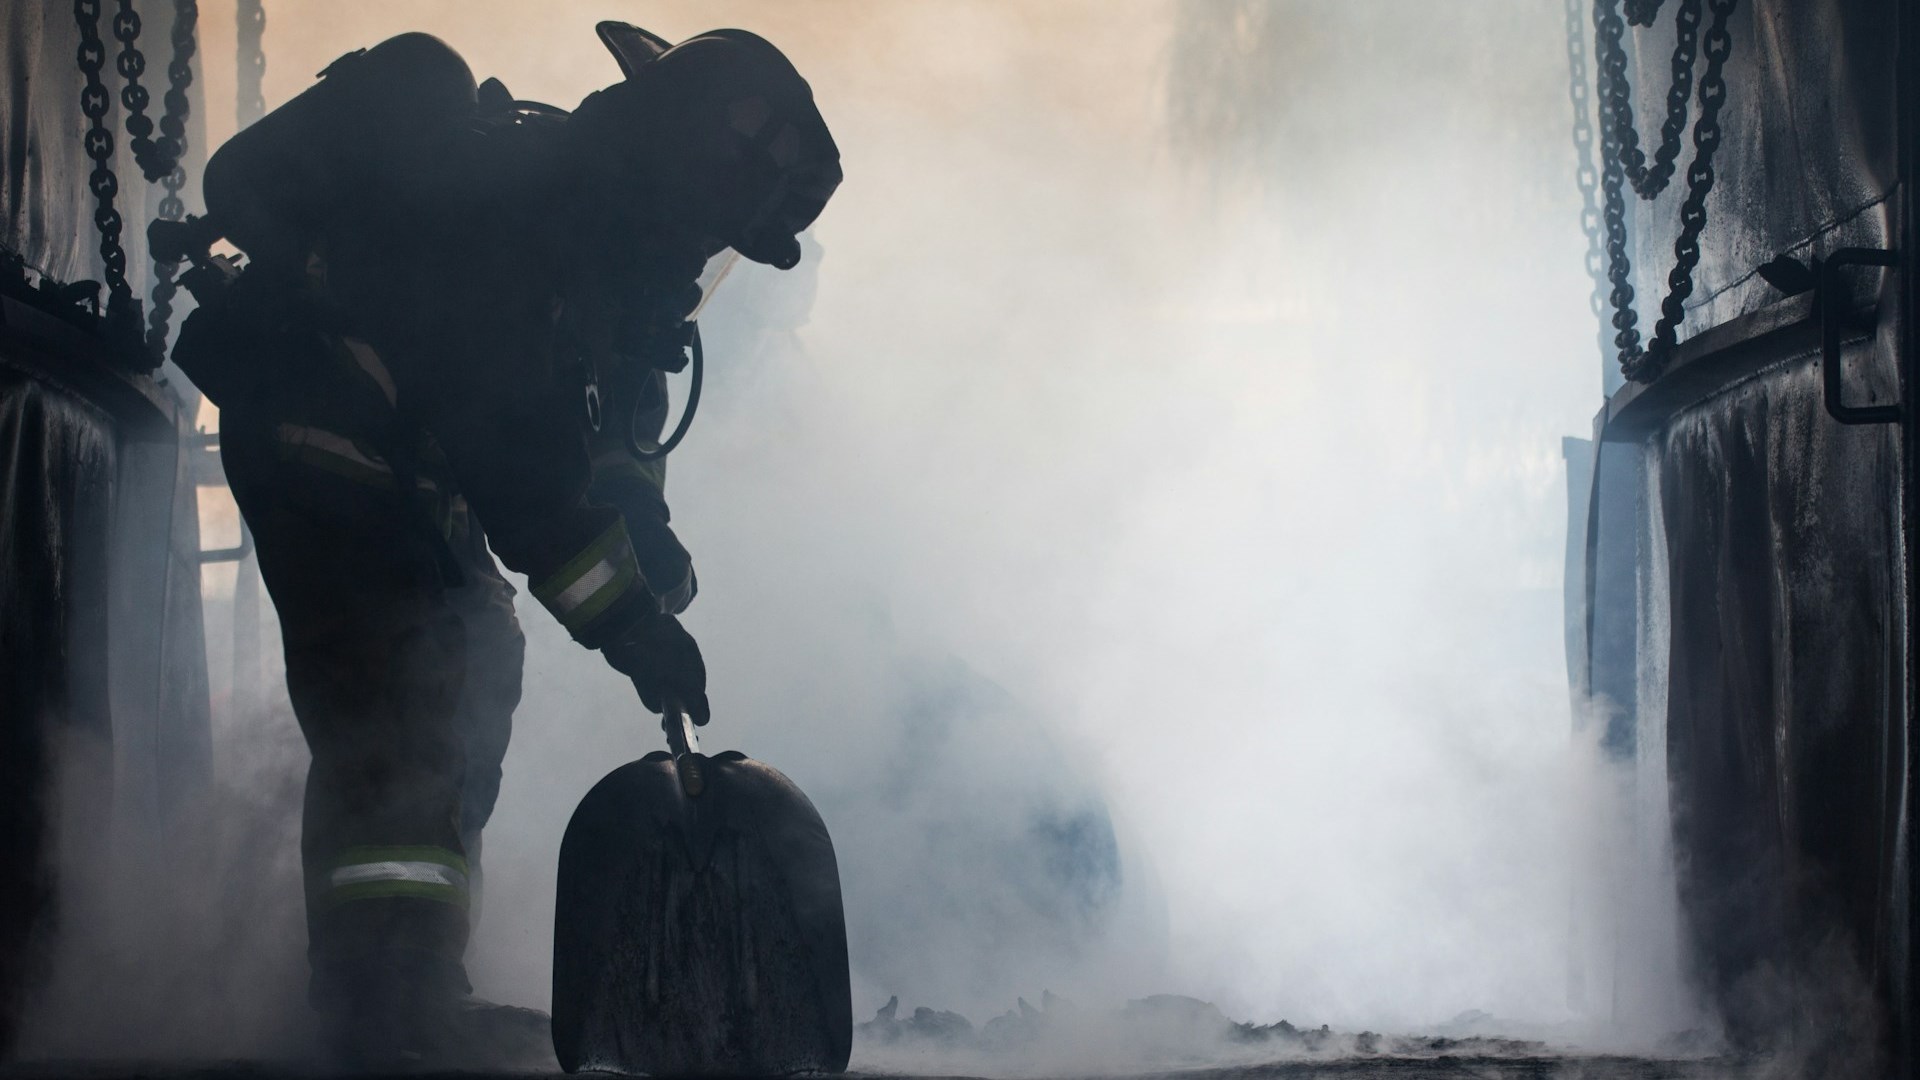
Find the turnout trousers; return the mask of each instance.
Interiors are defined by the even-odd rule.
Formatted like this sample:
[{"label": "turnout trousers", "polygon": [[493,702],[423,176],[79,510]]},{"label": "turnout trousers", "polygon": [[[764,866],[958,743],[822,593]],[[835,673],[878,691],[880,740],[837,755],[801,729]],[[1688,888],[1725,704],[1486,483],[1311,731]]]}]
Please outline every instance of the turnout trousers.
[{"label": "turnout trousers", "polygon": [[[285,386],[274,401],[235,402],[222,411],[221,455],[234,495],[255,540],[261,573],[281,620],[290,700],[312,756],[305,793],[302,845],[313,1003],[324,1012],[343,1015],[390,1013],[467,993],[463,956],[479,879],[480,835],[496,801],[514,708],[520,699],[524,642],[512,607],[513,589],[502,577],[479,529],[428,445],[397,454],[391,434],[361,421],[365,410],[336,407],[357,395],[330,392],[325,379],[342,377],[340,367],[317,362],[314,385]],[[334,339],[325,350],[340,357],[345,344]]]}]

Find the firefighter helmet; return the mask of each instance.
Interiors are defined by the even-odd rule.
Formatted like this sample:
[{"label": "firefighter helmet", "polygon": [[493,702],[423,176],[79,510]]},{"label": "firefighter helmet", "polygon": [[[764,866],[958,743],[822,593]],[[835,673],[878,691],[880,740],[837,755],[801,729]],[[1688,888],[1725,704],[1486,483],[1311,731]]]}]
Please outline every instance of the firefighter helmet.
[{"label": "firefighter helmet", "polygon": [[777,47],[750,32],[727,29],[710,31],[674,45],[628,24],[604,21],[597,29],[627,78],[586,98],[567,125],[588,171],[617,189],[614,198],[641,197],[676,217],[675,225],[689,227],[751,259],[783,269],[796,265],[802,253],[796,236],[816,219],[842,178],[838,149],[813,100],[810,86]]}]

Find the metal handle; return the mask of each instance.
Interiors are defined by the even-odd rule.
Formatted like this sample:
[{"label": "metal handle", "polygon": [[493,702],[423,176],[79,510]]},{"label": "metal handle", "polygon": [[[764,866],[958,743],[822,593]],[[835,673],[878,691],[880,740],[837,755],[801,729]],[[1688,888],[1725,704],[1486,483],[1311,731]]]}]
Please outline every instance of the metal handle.
[{"label": "metal handle", "polygon": [[[218,432],[207,432],[203,430],[188,437],[184,446],[185,452],[190,455],[189,469],[196,487],[209,488],[230,488],[219,459],[220,436]],[[235,547],[216,549],[202,549],[198,556],[200,563],[238,562],[254,552],[254,539],[244,517],[239,520],[239,543]]]},{"label": "metal handle", "polygon": [[240,542],[238,546],[227,548],[202,550],[199,554],[199,561],[203,564],[242,560],[254,552],[254,539],[244,519],[240,523]]},{"label": "metal handle", "polygon": [[699,752],[698,736],[694,725],[678,701],[669,700],[666,704],[662,719],[662,725],[683,791],[689,797],[697,797],[704,791],[703,758]]},{"label": "metal handle", "polygon": [[1818,277],[1818,302],[1821,336],[1821,355],[1824,404],[1829,414],[1838,422],[1852,425],[1900,422],[1904,412],[1902,404],[1863,406],[1850,406],[1844,400],[1841,341],[1842,324],[1849,294],[1840,288],[1839,269],[1850,266],[1898,267],[1898,257],[1896,251],[1856,247],[1837,250],[1821,262]]}]

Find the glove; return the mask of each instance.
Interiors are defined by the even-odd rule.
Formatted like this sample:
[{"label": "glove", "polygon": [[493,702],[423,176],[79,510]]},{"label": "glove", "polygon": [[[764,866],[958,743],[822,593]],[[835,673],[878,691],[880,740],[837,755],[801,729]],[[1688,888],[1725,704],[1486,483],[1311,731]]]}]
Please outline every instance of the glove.
[{"label": "glove", "polygon": [[596,485],[595,502],[621,507],[642,576],[657,595],[661,610],[674,614],[683,612],[697,593],[698,585],[690,555],[663,519],[664,509],[658,514],[628,511],[619,500],[600,497],[601,485]]},{"label": "glove", "polygon": [[677,701],[698,726],[708,723],[711,715],[706,693],[706,669],[697,643],[674,616],[649,611],[616,640],[601,648],[609,664],[632,680],[645,707],[654,713],[663,713],[667,701]]}]

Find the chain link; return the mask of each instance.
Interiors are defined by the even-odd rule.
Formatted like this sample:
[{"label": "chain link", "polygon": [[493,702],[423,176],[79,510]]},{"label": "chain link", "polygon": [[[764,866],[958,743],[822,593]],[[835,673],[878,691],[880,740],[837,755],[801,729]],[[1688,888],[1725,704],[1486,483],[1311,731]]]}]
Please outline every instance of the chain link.
[{"label": "chain link", "polygon": [[244,128],[261,118],[265,112],[263,89],[265,62],[263,47],[265,16],[262,0],[237,0],[236,8],[237,26],[237,95],[236,114],[238,126]]},{"label": "chain link", "polygon": [[1624,67],[1624,51],[1618,42],[1623,30],[1618,15],[1609,7],[1609,0],[1594,0],[1593,15],[1596,63],[1601,75],[1601,111],[1600,142],[1602,213],[1607,263],[1606,270],[1610,303],[1615,311],[1610,320],[1615,332],[1613,348],[1624,364],[1625,358],[1640,352],[1637,316],[1633,308],[1634,291],[1628,279],[1630,268],[1627,250],[1623,169],[1618,125],[1613,121],[1618,112],[1618,91],[1624,84],[1624,70],[1615,78],[1609,62],[1616,60]]},{"label": "chain link", "polygon": [[1593,285],[1589,298],[1589,306],[1597,325],[1599,352],[1606,354],[1605,308],[1607,287],[1605,271],[1601,213],[1597,201],[1600,178],[1594,160],[1595,142],[1582,22],[1585,0],[1566,0],[1567,56],[1569,67],[1569,93],[1574,115],[1572,133],[1576,159],[1576,181],[1582,200],[1581,227],[1587,241],[1585,266]]},{"label": "chain link", "polygon": [[1698,46],[1701,0],[1681,0],[1676,17],[1675,46],[1670,63],[1671,81],[1666,101],[1666,115],[1651,167],[1640,145],[1627,71],[1628,58],[1623,39],[1627,24],[1649,25],[1659,5],[1645,11],[1646,22],[1637,23],[1631,15],[1624,20],[1609,8],[1604,16],[1596,9],[1596,50],[1602,78],[1603,122],[1612,126],[1628,180],[1639,197],[1651,201],[1666,188],[1673,177],[1687,123]]},{"label": "chain link", "polygon": [[1623,372],[1636,381],[1649,381],[1658,375],[1676,341],[1678,329],[1685,316],[1684,304],[1694,290],[1693,274],[1701,255],[1699,239],[1707,220],[1706,201],[1715,181],[1712,161],[1723,137],[1717,118],[1728,94],[1722,70],[1731,53],[1732,39],[1726,25],[1737,0],[1709,0],[1714,20],[1703,43],[1707,64],[1700,86],[1701,114],[1693,135],[1695,154],[1687,175],[1688,192],[1681,210],[1681,231],[1674,244],[1675,265],[1668,277],[1668,294],[1662,302],[1662,312],[1646,354],[1630,367],[1623,363]]},{"label": "chain link", "polygon": [[75,0],[73,11],[80,36],[77,60],[85,81],[80,98],[81,109],[89,125],[83,137],[83,150],[93,164],[87,183],[96,200],[94,220],[99,233],[103,276],[108,294],[106,316],[109,332],[119,337],[131,323],[137,333],[138,311],[126,277],[126,254],[121,242],[123,220],[115,205],[119,185],[111,164],[115,151],[114,133],[105,121],[113,100],[101,77],[106,61],[106,46],[99,33],[102,0]]},{"label": "chain link", "polygon": [[[164,98],[165,110],[160,123],[164,139],[176,164],[163,182],[165,192],[157,207],[158,218],[170,221],[182,220],[186,212],[180,193],[186,182],[185,168],[177,163],[187,146],[186,122],[190,114],[191,104],[188,92],[193,80],[192,61],[197,49],[197,0],[175,0],[175,17],[172,29],[173,56],[168,68],[170,87]],[[154,264],[154,283],[146,337],[148,349],[156,357],[164,356],[177,288],[178,264],[155,259]]]},{"label": "chain link", "polygon": [[142,28],[142,21],[131,0],[118,0],[118,9],[112,20],[112,33],[121,46],[114,66],[126,83],[121,91],[121,101],[126,113],[126,127],[130,137],[129,143],[137,163],[149,181],[158,180],[172,169],[171,161],[165,158],[164,149],[153,139],[154,123],[145,113],[150,103],[150,93],[139,81],[146,71],[146,59],[136,45]]},{"label": "chain link", "polygon": [[1693,132],[1694,158],[1687,171],[1687,192],[1680,212],[1681,230],[1674,243],[1675,261],[1652,338],[1642,349],[1629,274],[1623,185],[1629,180],[1629,141],[1632,137],[1631,88],[1626,80],[1622,22],[1616,6],[1621,0],[1596,0],[1594,11],[1596,62],[1602,73],[1601,184],[1613,328],[1622,371],[1630,379],[1643,382],[1654,380],[1664,367],[1685,316],[1685,302],[1694,290],[1692,276],[1700,257],[1699,238],[1706,222],[1706,201],[1715,181],[1712,160],[1722,138],[1717,116],[1726,99],[1724,65],[1732,50],[1727,23],[1738,0],[1707,0],[1713,20],[1703,42],[1707,64],[1699,86],[1700,115]]},{"label": "chain link", "polygon": [[[164,111],[160,123],[162,137],[158,143],[171,166],[165,178],[170,182],[178,169],[178,160],[184,155],[187,144],[186,122],[191,110],[188,91],[194,79],[192,63],[197,51],[197,0],[175,0],[175,15],[171,33],[172,56],[167,69],[169,88],[163,98]],[[168,189],[177,195],[178,187],[170,185]]]}]

